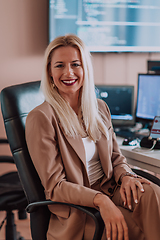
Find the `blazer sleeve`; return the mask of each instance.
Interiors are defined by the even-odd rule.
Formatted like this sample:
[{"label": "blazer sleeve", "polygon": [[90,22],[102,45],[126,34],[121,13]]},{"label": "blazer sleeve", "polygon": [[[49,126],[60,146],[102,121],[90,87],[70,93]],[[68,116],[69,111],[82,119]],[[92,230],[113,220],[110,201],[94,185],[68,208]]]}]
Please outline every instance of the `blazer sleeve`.
[{"label": "blazer sleeve", "polygon": [[57,137],[55,127],[58,124],[53,116],[51,119],[47,114],[39,109],[34,109],[29,114],[26,121],[26,130],[25,128],[27,146],[34,165],[38,173],[45,190],[46,198],[55,201],[66,202],[79,205],[85,206],[94,207],[93,200],[95,196],[99,192],[79,184],[67,181],[64,168],[63,163],[57,142]]}]

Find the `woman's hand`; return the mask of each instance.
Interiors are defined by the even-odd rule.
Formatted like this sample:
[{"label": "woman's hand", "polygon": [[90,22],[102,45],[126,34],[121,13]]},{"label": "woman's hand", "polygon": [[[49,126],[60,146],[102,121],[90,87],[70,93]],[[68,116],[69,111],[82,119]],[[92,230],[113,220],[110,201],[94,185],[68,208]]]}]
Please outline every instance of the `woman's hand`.
[{"label": "woman's hand", "polygon": [[100,212],[105,225],[106,230],[106,234],[107,240],[124,240],[129,240],[128,233],[128,228],[124,218],[121,212],[116,206],[109,198],[109,197],[103,194],[97,194],[94,199],[94,205],[99,207]]},{"label": "woman's hand", "polygon": [[138,203],[138,195],[137,188],[139,188],[141,192],[144,192],[143,183],[150,184],[152,184],[147,179],[141,178],[136,178],[129,176],[124,176],[122,179],[121,188],[120,186],[120,191],[121,197],[124,203],[124,207],[125,206],[127,205],[130,210],[132,209],[131,200],[133,195],[133,199],[135,203]]}]

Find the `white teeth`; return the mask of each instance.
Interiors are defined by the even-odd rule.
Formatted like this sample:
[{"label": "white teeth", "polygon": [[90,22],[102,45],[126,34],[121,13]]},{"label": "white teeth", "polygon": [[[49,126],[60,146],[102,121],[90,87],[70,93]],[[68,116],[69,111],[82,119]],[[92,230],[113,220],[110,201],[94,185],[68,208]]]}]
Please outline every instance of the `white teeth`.
[{"label": "white teeth", "polygon": [[67,81],[69,80],[65,81],[63,81],[64,83],[69,84],[74,83],[76,80]]}]

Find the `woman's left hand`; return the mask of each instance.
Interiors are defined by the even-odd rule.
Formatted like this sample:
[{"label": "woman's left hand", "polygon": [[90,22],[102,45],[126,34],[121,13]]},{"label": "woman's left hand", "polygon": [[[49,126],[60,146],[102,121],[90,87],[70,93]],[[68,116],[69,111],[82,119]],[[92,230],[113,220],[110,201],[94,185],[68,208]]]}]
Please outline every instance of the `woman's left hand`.
[{"label": "woman's left hand", "polygon": [[139,188],[141,192],[144,192],[143,183],[150,184],[152,183],[146,179],[142,178],[136,178],[129,176],[124,176],[122,179],[121,188],[120,186],[120,191],[121,197],[124,203],[124,206],[126,206],[126,204],[131,211],[132,207],[131,202],[132,196],[135,203],[138,203],[138,195],[137,188]]}]

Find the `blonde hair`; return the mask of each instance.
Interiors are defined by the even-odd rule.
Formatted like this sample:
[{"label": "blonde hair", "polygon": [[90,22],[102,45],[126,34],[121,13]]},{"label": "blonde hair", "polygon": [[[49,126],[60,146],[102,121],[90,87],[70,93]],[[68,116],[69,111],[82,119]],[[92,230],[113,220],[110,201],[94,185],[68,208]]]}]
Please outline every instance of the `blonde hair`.
[{"label": "blonde hair", "polygon": [[[100,137],[102,132],[107,138],[108,134],[108,130],[103,121],[98,109],[97,98],[96,98],[92,66],[90,54],[83,43],[80,38],[75,35],[67,35],[55,38],[48,46],[45,52],[44,61],[44,67],[42,76],[41,87],[45,97],[46,101],[49,102],[54,109],[66,134],[70,136],[75,137],[80,134],[82,137],[84,134],[84,130],[90,138],[96,142]],[[56,87],[54,87],[52,78],[50,74],[50,66],[51,62],[52,54],[54,50],[60,47],[70,46],[75,48],[79,50],[81,57],[82,65],[84,72],[84,82],[81,90],[80,109],[79,109],[82,116],[84,129],[82,125],[81,125],[76,114],[67,101],[64,100],[58,92]]]}]

